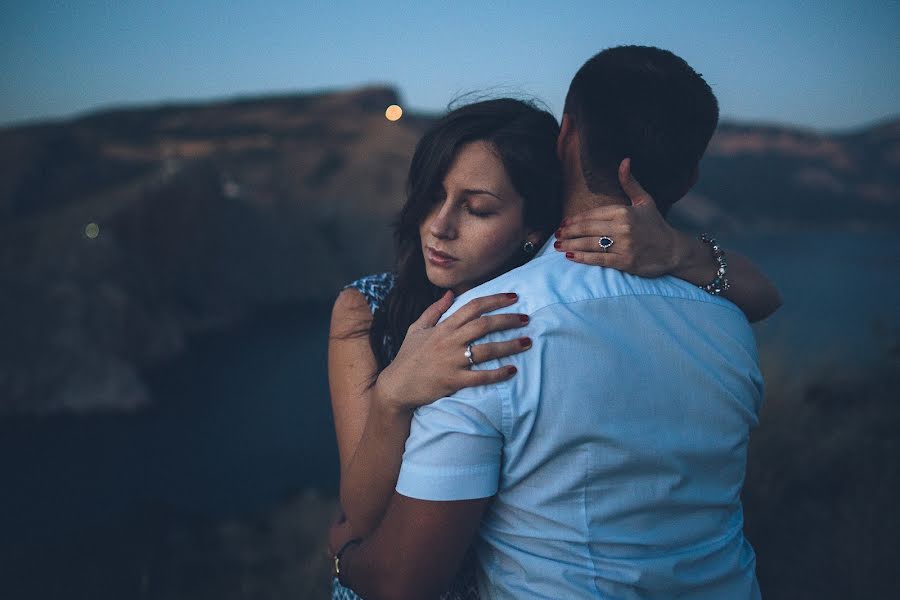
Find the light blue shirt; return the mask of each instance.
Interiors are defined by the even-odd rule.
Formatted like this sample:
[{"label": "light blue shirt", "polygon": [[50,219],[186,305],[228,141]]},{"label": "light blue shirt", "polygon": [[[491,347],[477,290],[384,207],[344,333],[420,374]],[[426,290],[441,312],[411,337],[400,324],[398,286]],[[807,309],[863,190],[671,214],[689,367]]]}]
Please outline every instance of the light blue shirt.
[{"label": "light blue shirt", "polygon": [[416,410],[396,490],[406,496],[434,502],[492,497],[481,524],[477,544],[481,599],[564,598],[683,598],[740,600],[759,597],[753,551],[744,537],[740,494],[744,479],[749,431],[756,425],[763,393],[754,337],[744,315],[734,305],[675,278],[644,279],[608,269],[576,264],[552,248],[552,238],[533,261],[461,295],[444,318],[473,298],[499,292],[518,292],[520,302],[504,311],[530,314],[527,327],[489,335],[484,341],[530,335],[535,345],[524,353],[478,365],[482,369],[513,363],[519,372],[507,382],[464,390]]}]

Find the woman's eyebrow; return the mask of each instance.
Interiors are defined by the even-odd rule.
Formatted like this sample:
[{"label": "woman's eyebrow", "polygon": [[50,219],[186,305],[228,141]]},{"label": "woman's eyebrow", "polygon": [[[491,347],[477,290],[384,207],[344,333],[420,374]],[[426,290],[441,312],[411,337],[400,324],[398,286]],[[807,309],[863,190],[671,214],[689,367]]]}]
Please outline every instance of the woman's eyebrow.
[{"label": "woman's eyebrow", "polygon": [[469,195],[484,194],[489,195],[503,201],[503,198],[497,194],[491,191],[485,189],[475,188],[469,188],[462,190],[464,194]]}]

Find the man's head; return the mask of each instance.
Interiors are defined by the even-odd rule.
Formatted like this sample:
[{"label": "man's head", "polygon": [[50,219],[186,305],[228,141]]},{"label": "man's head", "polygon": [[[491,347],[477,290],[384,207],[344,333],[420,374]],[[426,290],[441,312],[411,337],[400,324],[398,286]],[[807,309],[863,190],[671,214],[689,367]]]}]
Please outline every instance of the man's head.
[{"label": "man's head", "polygon": [[578,135],[580,169],[588,190],[594,194],[621,195],[616,171],[625,157],[631,157],[634,175],[654,198],[662,214],[690,188],[696,177],[696,168],[718,123],[718,103],[708,84],[682,59],[668,51],[653,47],[623,46],[604,50],[587,61],[573,77],[566,99],[564,113],[570,128],[563,127],[563,135],[572,130]]}]

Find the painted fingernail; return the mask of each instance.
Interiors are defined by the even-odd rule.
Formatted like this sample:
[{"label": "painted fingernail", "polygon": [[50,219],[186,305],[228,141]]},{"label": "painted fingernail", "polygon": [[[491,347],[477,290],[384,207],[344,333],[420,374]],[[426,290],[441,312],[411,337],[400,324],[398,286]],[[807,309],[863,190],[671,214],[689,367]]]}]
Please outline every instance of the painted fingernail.
[{"label": "painted fingernail", "polygon": [[511,376],[516,374],[517,370],[518,369],[514,366],[511,365],[506,368],[508,376]]},{"label": "painted fingernail", "polygon": [[574,253],[572,252],[566,252],[565,256],[566,256],[567,259],[573,259],[574,257]]},{"label": "painted fingernail", "polygon": [[555,231],[555,235],[557,238],[561,237],[562,233],[562,229],[560,228]]},{"label": "painted fingernail", "polygon": [[561,226],[563,226],[563,227],[569,224],[569,220],[568,218],[564,218],[561,222]]},{"label": "painted fingernail", "polygon": [[519,318],[522,323],[528,323],[530,319],[529,320],[529,316],[524,314],[520,314],[519,317]]},{"label": "painted fingernail", "polygon": [[506,293],[505,296],[510,299],[515,299],[518,297],[516,293]]},{"label": "painted fingernail", "polygon": [[529,338],[519,338],[519,343],[522,348],[527,348],[531,346],[533,341]]},{"label": "painted fingernail", "polygon": [[556,241],[555,243],[554,241],[554,248],[559,249],[561,248],[561,243],[560,241]]}]

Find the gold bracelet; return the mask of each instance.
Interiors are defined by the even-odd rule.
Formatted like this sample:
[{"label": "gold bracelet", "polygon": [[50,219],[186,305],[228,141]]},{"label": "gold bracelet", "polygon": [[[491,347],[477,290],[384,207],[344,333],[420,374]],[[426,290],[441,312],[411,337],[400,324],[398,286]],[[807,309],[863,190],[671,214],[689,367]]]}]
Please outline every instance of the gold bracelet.
[{"label": "gold bracelet", "polygon": [[348,541],[335,553],[333,557],[334,565],[334,573],[336,577],[340,580],[340,562],[341,558],[346,550],[353,545],[359,545],[363,540],[359,538],[355,538]]}]

